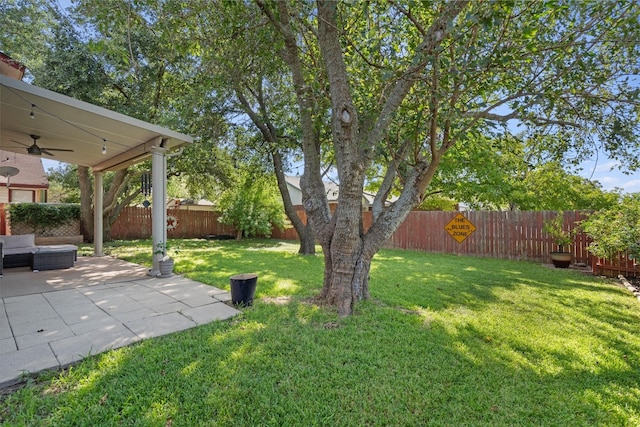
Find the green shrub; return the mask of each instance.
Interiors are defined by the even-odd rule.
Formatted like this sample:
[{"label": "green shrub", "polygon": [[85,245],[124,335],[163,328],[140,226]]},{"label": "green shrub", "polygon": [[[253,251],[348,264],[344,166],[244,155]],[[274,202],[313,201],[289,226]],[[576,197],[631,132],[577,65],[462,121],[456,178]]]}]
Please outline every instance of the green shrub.
[{"label": "green shrub", "polygon": [[553,219],[545,221],[543,225],[543,231],[549,234],[559,248],[559,252],[563,252],[565,247],[569,246],[573,243],[575,235],[579,232],[579,227],[575,226],[572,228],[565,228],[564,223],[564,212],[560,211]]},{"label": "green shrub", "polygon": [[9,211],[10,219],[12,224],[23,224],[32,228],[34,232],[43,232],[49,229],[70,223],[75,220],[80,220],[81,213],[79,204],[56,204],[24,203],[9,204]]},{"label": "green shrub", "polygon": [[282,202],[276,183],[263,176],[247,175],[240,184],[227,190],[218,201],[222,212],[219,222],[233,226],[238,230],[240,236],[248,237],[253,236],[259,236],[270,237],[274,226],[282,230],[286,227],[287,221]]},{"label": "green shrub", "polygon": [[591,253],[602,258],[613,260],[621,253],[626,253],[632,258],[637,260],[640,256],[640,193],[625,195],[620,203],[610,208],[598,211],[582,223],[583,230],[590,236],[593,241],[588,248]]},{"label": "green shrub", "polygon": [[427,197],[418,205],[413,210],[436,211],[456,211],[458,208],[458,203],[452,199],[442,195],[438,194],[434,194]]}]

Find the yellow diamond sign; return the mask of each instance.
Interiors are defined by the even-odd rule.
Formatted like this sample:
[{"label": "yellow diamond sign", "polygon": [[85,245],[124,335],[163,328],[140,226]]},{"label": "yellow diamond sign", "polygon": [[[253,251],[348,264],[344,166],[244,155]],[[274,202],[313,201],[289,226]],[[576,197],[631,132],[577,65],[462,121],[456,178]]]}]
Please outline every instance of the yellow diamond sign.
[{"label": "yellow diamond sign", "polygon": [[475,231],[476,227],[463,215],[459,213],[445,226],[445,230],[459,243],[461,243]]}]

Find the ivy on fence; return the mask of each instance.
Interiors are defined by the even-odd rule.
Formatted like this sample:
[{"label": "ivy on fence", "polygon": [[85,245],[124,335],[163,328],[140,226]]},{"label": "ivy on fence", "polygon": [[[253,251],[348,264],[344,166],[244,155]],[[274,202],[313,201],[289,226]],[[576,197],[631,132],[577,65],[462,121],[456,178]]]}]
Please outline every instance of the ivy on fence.
[{"label": "ivy on fence", "polygon": [[76,204],[56,204],[24,203],[15,203],[8,206],[11,224],[23,224],[32,228],[34,233],[43,233],[48,229],[71,223],[73,221],[79,220],[81,215],[80,206]]}]

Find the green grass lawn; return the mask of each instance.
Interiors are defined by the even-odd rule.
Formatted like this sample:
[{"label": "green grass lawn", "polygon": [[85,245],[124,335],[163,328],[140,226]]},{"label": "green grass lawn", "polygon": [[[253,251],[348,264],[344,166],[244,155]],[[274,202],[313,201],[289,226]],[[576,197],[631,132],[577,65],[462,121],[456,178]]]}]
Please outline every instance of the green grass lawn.
[{"label": "green grass lawn", "polygon": [[[240,242],[186,240],[176,258],[176,271],[196,280],[227,290],[231,274],[253,272],[259,275],[255,305],[231,321],[218,322],[95,356],[63,373],[45,373],[22,389],[1,398],[0,419],[6,425],[141,426],[439,426],[639,426],[640,418],[640,302],[620,285],[574,271],[550,269],[534,263],[442,255],[384,249],[373,260],[370,283],[372,300],[358,304],[352,317],[340,319],[334,311],[308,304],[307,299],[322,287],[322,256],[300,257],[297,244],[263,240]],[[120,242],[109,250],[114,256],[150,266],[150,242]]]}]

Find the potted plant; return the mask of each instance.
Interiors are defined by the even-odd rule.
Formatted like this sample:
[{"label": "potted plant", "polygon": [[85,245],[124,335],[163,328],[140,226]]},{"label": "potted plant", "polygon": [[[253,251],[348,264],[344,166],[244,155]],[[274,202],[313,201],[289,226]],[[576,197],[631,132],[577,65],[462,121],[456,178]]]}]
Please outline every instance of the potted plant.
[{"label": "potted plant", "polygon": [[[162,255],[159,261],[159,267],[160,273],[157,277],[169,277],[173,275],[174,261],[172,257],[168,255],[170,248],[168,242],[161,242],[157,244],[153,253],[157,255]],[[176,254],[179,252],[175,249],[172,251]]]},{"label": "potted plant", "polygon": [[556,268],[567,268],[570,266],[572,259],[572,254],[564,249],[573,243],[574,237],[579,230],[577,227],[570,229],[565,229],[564,224],[564,217],[563,212],[559,212],[554,219],[545,221],[542,230],[550,235],[558,247],[558,250],[550,252],[552,262]]}]

